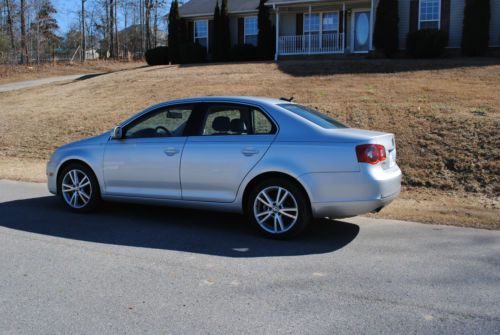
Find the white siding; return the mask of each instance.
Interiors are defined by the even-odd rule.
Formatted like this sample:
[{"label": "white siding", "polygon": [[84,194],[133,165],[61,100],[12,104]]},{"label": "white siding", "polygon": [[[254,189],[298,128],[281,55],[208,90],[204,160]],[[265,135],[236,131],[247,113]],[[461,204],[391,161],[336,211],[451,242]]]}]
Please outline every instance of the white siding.
[{"label": "white siding", "polygon": [[449,42],[448,46],[451,48],[461,48],[461,42],[463,26],[464,8],[465,4],[465,0],[450,0],[450,17],[449,38]]},{"label": "white siding", "polygon": [[490,0],[491,6],[490,30],[490,46],[495,47],[500,47],[500,0]]},{"label": "white siding", "polygon": [[409,31],[410,19],[410,0],[400,0],[398,5],[399,17],[399,49],[405,49],[406,45],[406,38]]}]

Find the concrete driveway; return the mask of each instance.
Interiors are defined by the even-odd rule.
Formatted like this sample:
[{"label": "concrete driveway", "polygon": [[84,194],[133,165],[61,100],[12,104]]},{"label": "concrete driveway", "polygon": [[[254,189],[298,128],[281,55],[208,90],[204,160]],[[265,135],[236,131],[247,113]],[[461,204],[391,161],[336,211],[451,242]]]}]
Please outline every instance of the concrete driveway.
[{"label": "concrete driveway", "polygon": [[97,76],[100,74],[78,74],[74,75],[70,75],[51,77],[34,80],[17,82],[10,83],[4,84],[0,84],[0,92],[5,92],[22,89],[30,88],[42,85],[63,81],[70,81],[74,80],[90,78],[91,77]]},{"label": "concrete driveway", "polygon": [[397,221],[356,218],[347,220],[318,222],[301,238],[291,241],[271,241],[255,235],[240,216],[168,208],[111,204],[92,215],[77,215],[66,212],[55,197],[47,195],[45,185],[0,181],[0,334],[104,333],[221,334],[337,334],[341,333],[392,334],[500,334],[500,232]]}]

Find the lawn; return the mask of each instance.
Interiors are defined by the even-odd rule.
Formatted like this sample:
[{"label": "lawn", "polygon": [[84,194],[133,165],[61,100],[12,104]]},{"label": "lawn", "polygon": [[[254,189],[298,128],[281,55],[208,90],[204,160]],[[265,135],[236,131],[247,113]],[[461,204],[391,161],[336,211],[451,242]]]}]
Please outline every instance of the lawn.
[{"label": "lawn", "polygon": [[64,143],[108,130],[125,118],[154,103],[175,98],[202,95],[247,95],[277,97],[294,97],[297,102],[314,107],[335,117],[353,127],[367,128],[395,133],[398,153],[398,162],[404,174],[404,191],[399,200],[375,216],[427,222],[493,228],[500,228],[500,59],[463,59],[418,61],[410,60],[326,60],[207,65],[140,67],[114,72],[84,80],[58,83],[25,90],[0,93],[0,178],[44,181],[44,163],[54,148]]}]

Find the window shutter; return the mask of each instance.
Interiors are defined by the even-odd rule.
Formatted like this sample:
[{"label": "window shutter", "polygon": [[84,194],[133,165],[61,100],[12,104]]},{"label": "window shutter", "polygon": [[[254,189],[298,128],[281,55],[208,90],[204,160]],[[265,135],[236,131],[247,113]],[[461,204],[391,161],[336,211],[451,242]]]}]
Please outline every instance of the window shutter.
[{"label": "window shutter", "polygon": [[419,6],[419,0],[411,0],[410,5],[410,11],[409,16],[410,14],[410,21],[409,19],[410,24],[409,28],[409,32],[414,32],[418,30],[418,26]]},{"label": "window shutter", "polygon": [[238,20],[238,44],[243,45],[244,43],[244,19],[243,17],[239,17]]},{"label": "window shutter", "polygon": [[339,14],[339,33],[343,33],[344,25],[344,11],[340,11]]},{"label": "window shutter", "polygon": [[297,14],[296,15],[296,35],[302,35],[303,33],[303,14],[301,13]]},{"label": "window shutter", "polygon": [[188,24],[188,40],[194,42],[194,23],[193,21],[189,21]]},{"label": "window shutter", "polygon": [[211,52],[212,52],[213,48],[214,38],[214,22],[213,20],[209,20],[208,23],[208,51]]},{"label": "window shutter", "polygon": [[441,17],[440,30],[442,30],[446,35],[449,39],[450,16],[450,0],[441,0],[441,14],[440,12]]}]

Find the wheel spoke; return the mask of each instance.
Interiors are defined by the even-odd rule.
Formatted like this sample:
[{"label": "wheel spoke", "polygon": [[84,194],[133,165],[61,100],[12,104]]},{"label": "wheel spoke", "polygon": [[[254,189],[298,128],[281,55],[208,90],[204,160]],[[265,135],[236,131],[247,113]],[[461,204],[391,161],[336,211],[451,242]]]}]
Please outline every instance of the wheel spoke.
[{"label": "wheel spoke", "polygon": [[[283,210],[280,210],[280,212],[281,214],[286,216],[290,218],[295,220],[297,217],[298,216],[294,215],[288,213]],[[292,209],[287,209],[290,211],[294,210],[295,212],[298,210]]]},{"label": "wheel spoke", "polygon": [[79,184],[80,189],[81,188],[84,187],[90,184],[89,178],[86,176],[83,177]]},{"label": "wheel spoke", "polygon": [[277,215],[274,215],[274,232],[276,233],[278,231],[277,226]]},{"label": "wheel spoke", "polygon": [[272,208],[272,207],[271,203],[266,201],[259,196],[258,195],[257,200],[258,200],[266,206],[270,208]]},{"label": "wheel spoke", "polygon": [[284,231],[285,229],[281,215],[277,214],[276,213],[277,220],[281,230]]},{"label": "wheel spoke", "polygon": [[265,190],[264,190],[260,193],[262,194],[269,205],[267,206],[272,207],[272,204],[273,202],[270,198]]},{"label": "wheel spoke", "polygon": [[262,212],[256,215],[256,217],[260,217],[267,214],[272,213],[274,212],[270,211],[265,211],[263,212]]},{"label": "wheel spoke", "polygon": [[76,207],[77,203],[77,192],[74,192],[72,196],[71,195],[70,204],[74,207]]},{"label": "wheel spoke", "polygon": [[63,183],[62,186],[62,191],[65,192],[69,192],[74,191],[75,188],[73,186]]},{"label": "wheel spoke", "polygon": [[278,202],[278,206],[282,205],[282,204],[287,197],[288,197],[289,193],[289,192],[285,190],[285,192],[282,198],[281,199],[277,198]]},{"label": "wheel spoke", "polygon": [[269,212],[264,218],[259,220],[259,223],[262,223],[266,221],[271,217],[273,212]]}]

